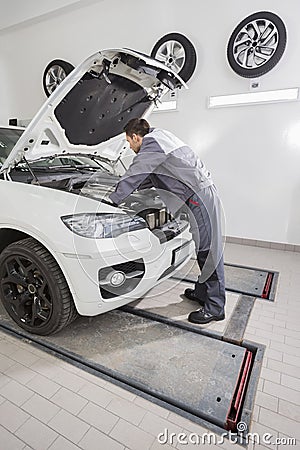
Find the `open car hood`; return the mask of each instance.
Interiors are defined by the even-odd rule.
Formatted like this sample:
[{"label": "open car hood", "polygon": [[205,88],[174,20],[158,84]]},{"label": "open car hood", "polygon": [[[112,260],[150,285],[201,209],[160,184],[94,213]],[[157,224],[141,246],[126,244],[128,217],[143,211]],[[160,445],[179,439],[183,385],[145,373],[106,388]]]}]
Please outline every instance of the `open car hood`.
[{"label": "open car hood", "polygon": [[20,161],[25,157],[29,162],[44,157],[72,154],[88,154],[108,159],[112,161],[117,160],[126,148],[126,143],[123,128],[132,117],[148,117],[158,100],[170,90],[182,87],[187,87],[181,78],[162,63],[143,54],[127,49],[109,49],[98,52],[87,59],[71,72],[50,96],[30,123],[2,166],[0,172],[8,172]]}]

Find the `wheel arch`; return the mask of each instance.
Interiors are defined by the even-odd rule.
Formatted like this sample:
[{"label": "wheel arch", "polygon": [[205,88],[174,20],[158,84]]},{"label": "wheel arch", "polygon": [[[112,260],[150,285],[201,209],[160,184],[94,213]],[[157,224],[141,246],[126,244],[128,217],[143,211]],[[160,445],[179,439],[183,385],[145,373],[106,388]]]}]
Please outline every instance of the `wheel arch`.
[{"label": "wheel arch", "polygon": [[1,228],[0,231],[0,253],[10,244],[21,240],[31,236],[19,230],[14,229],[10,228]]}]

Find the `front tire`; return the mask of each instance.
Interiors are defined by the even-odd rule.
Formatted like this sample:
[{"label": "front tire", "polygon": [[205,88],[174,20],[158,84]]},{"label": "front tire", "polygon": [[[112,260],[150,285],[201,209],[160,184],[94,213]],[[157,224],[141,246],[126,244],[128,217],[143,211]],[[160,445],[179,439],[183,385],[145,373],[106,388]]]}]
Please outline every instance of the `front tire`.
[{"label": "front tire", "polygon": [[62,271],[53,257],[42,245],[32,238],[27,238],[7,246],[0,256],[0,298],[9,316],[22,328],[31,333],[41,335],[48,335],[56,333],[76,318],[76,311],[72,297]]}]

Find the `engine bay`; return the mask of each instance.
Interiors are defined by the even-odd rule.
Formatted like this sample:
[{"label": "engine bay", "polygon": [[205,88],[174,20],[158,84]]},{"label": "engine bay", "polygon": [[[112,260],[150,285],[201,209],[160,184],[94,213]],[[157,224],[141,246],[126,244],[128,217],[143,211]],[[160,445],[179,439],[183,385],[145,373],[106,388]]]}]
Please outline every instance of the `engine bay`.
[{"label": "engine bay", "polygon": [[[109,195],[112,192],[120,177],[114,173],[113,167],[105,166],[91,164],[86,165],[78,164],[78,157],[76,161],[72,160],[73,166],[68,159],[69,164],[57,165],[53,166],[53,160],[43,160],[42,165],[35,162],[28,164],[21,163],[10,172],[10,177],[12,181],[30,184],[37,184],[41,186],[63,191],[93,199],[106,204],[112,204]],[[119,207],[123,211],[130,215],[137,215],[143,218],[146,222],[148,227],[159,239],[162,242],[168,241],[183,231],[188,225],[188,220],[185,213],[180,211],[173,217],[159,196],[155,188],[148,188],[133,192]]]}]

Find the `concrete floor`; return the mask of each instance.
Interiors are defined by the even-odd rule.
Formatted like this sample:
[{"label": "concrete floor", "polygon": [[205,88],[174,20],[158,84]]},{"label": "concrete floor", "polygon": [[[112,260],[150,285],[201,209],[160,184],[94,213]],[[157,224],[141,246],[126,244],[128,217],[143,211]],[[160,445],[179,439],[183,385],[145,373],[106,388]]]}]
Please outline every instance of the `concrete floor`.
[{"label": "concrete floor", "polygon": [[[199,447],[193,443],[204,438],[204,433],[211,432],[180,416],[127,391],[83,371],[10,336],[0,332],[0,449],[64,450],[73,449],[122,450],[193,449]],[[248,449],[263,449],[300,448],[300,378],[299,374],[300,360],[299,292],[300,288],[300,253],[231,244],[226,244],[225,262],[275,270],[281,272],[275,303],[257,299],[244,338],[267,345],[256,397],[250,432],[258,435],[249,437]],[[180,295],[182,287],[168,281],[154,288],[138,306],[153,310],[158,313],[182,319],[197,305],[184,302]],[[202,444],[200,448],[241,448],[227,440],[223,443],[216,437],[217,445]],[[237,298],[236,294],[228,293],[227,318],[231,312]],[[206,325],[206,327],[218,331],[223,331],[227,321]],[[168,443],[162,444],[158,442],[157,436],[162,433],[161,439],[163,443],[166,435],[168,429]],[[289,438],[296,438],[295,444],[284,445]],[[281,444],[274,445],[275,440],[281,440]],[[170,433],[176,434],[171,438]]]}]

